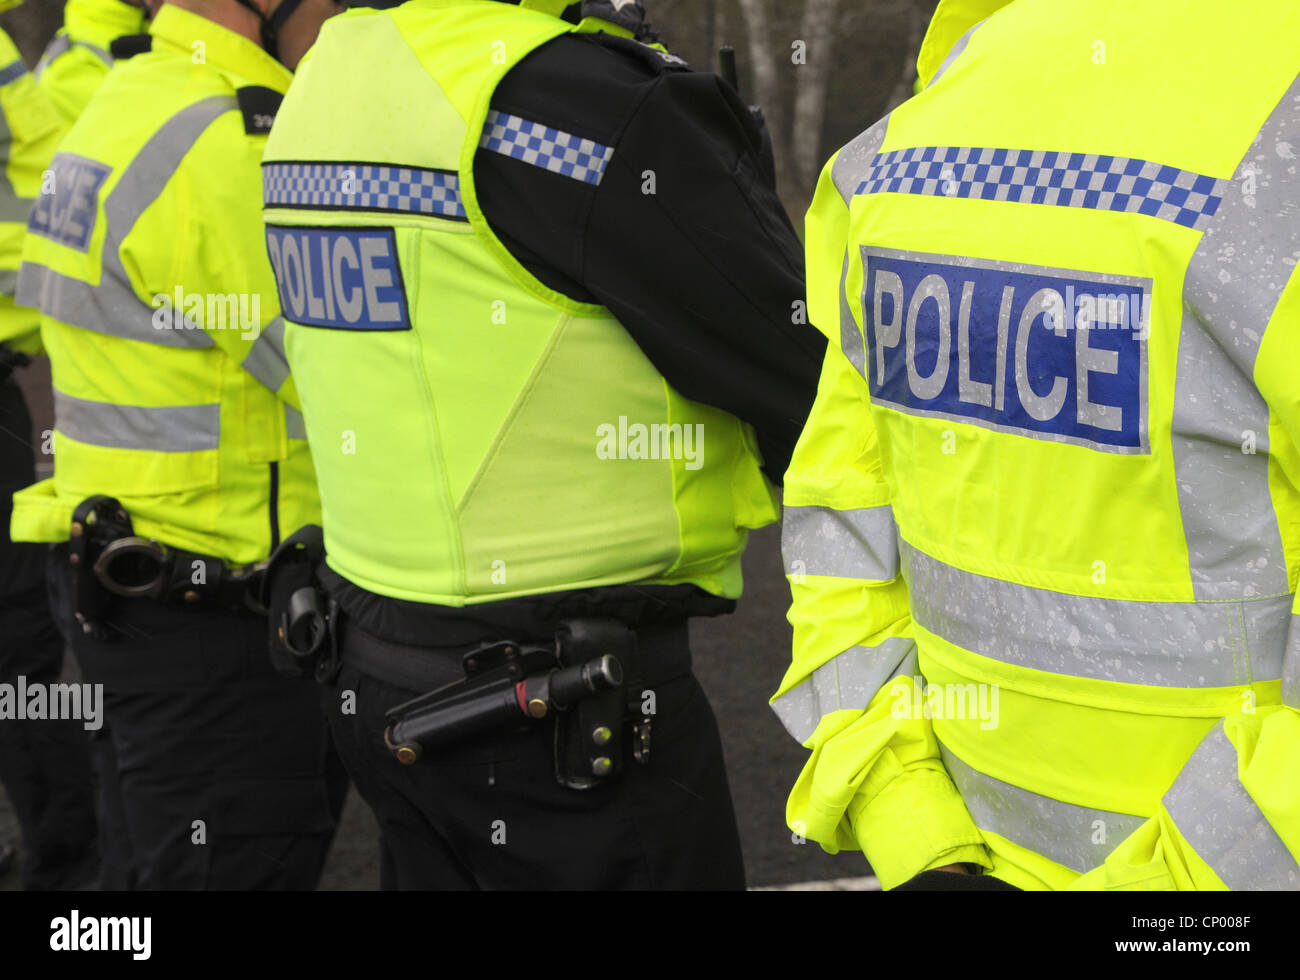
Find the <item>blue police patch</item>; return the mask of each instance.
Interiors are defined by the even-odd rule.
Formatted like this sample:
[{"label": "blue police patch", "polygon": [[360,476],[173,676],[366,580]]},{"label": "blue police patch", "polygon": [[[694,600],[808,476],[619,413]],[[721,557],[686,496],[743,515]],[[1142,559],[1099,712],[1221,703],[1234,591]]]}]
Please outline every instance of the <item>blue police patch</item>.
[{"label": "blue police patch", "polygon": [[1146,344],[1149,331],[1151,280],[978,259],[863,247],[864,283],[862,302],[866,370],[872,401],[914,415],[945,418],[1044,439],[1074,443],[1105,452],[1148,453]]},{"label": "blue police patch", "polygon": [[87,251],[98,214],[98,193],[111,171],[110,167],[90,159],[69,154],[57,154],[51,164],[53,190],[38,197],[29,215],[28,231],[83,252]]},{"label": "blue police patch", "polygon": [[335,329],[386,331],[411,329],[393,228],[336,228],[267,226],[267,245],[285,319],[299,324]]}]

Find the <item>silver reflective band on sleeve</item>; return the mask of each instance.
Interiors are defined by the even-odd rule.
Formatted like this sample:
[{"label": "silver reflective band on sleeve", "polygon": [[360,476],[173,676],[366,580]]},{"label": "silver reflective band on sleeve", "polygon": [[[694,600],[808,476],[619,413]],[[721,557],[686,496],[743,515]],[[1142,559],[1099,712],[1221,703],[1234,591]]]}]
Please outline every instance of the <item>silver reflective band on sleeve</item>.
[{"label": "silver reflective band on sleeve", "polygon": [[18,196],[8,176],[8,167],[10,156],[10,151],[14,141],[12,132],[4,112],[0,108],[0,223],[6,222],[25,223],[35,200]]},{"label": "silver reflective band on sleeve", "polygon": [[12,296],[16,289],[18,274],[17,270],[11,269],[0,269],[0,293],[8,296]]},{"label": "silver reflective band on sleeve", "polygon": [[1057,674],[1152,686],[1200,688],[1236,686],[1280,679],[1293,599],[1291,595],[1231,602],[1150,602],[1084,597],[1011,583],[958,569],[923,553],[900,539],[901,564],[915,621],[929,631],[962,648],[1003,663]]},{"label": "silver reflective band on sleeve", "polygon": [[1178,494],[1195,597],[1211,599],[1290,592],[1282,539],[1270,489],[1269,409],[1255,383],[1255,366],[1263,336],[1300,257],[1300,172],[1288,148],[1300,133],[1300,78],[1296,79],[1271,112],[1239,164],[1220,205],[1191,257],[1184,283],[1185,312],[1180,327],[1171,438]]},{"label": "silver reflective band on sleeve", "polygon": [[65,33],[60,33],[51,40],[44,51],[34,70],[34,76],[39,80],[51,63],[66,53],[74,46],[82,48],[90,52],[106,66],[111,67],[113,63],[113,59],[109,52],[92,43],[84,41],[74,41]]},{"label": "silver reflective band on sleeve", "polygon": [[51,63],[70,49],[72,44],[70,37],[65,33],[60,33],[49,42],[37,64],[34,71],[35,78],[39,80]]},{"label": "silver reflective band on sleeve", "polygon": [[79,442],[108,448],[145,450],[159,452],[191,452],[218,449],[220,434],[220,404],[156,407],[133,406],[85,400],[67,395],[55,389],[54,398],[56,431]]},{"label": "silver reflective band on sleeve", "polygon": [[893,581],[899,570],[897,531],[891,506],[851,510],[839,510],[817,506],[786,507],[783,512],[782,551],[787,572],[796,567],[808,575],[881,581]]},{"label": "silver reflective band on sleeve", "polygon": [[92,43],[78,40],[72,42],[74,46],[82,48],[88,51],[101,61],[105,66],[110,67],[114,64],[114,60],[109,52]]},{"label": "silver reflective band on sleeve", "polygon": [[864,710],[887,680],[895,676],[911,676],[917,673],[917,657],[915,643],[911,638],[893,637],[876,646],[855,646],[814,670],[810,678],[776,699],[771,706],[790,735],[801,744],[811,737],[824,716],[838,710]]},{"label": "silver reflective band on sleeve", "polygon": [[1183,837],[1231,890],[1300,890],[1300,866],[1238,780],[1238,754],[1220,723],[1199,745],[1162,801]]},{"label": "silver reflective band on sleeve", "polygon": [[980,830],[994,833],[1072,870],[1083,873],[1101,865],[1112,850],[1146,821],[1144,817],[1075,805],[1031,792],[975,770],[959,759],[940,742],[941,758],[975,823]]},{"label": "silver reflective band on sleeve", "polygon": [[27,69],[23,61],[19,60],[0,68],[0,87],[7,85],[21,77],[27,73]]},{"label": "silver reflective band on sleeve", "polygon": [[286,404],[284,408],[287,434],[289,438],[305,440],[307,436],[304,417],[301,412]]},{"label": "silver reflective band on sleeve", "polygon": [[200,348],[214,346],[212,338],[203,329],[155,329],[153,307],[138,297],[120,259],[120,246],[143,213],[155,201],[199,137],[222,114],[239,109],[234,97],[213,96],[194,103],[171,118],[153,135],[128,166],[103,205],[107,227],[104,237],[101,281],[97,286],[34,263],[24,263],[20,271],[17,300],[22,305],[38,308],[45,315],[66,324],[120,338],[166,346]]},{"label": "silver reflective band on sleeve", "polygon": [[242,362],[242,366],[272,392],[277,392],[282,387],[290,372],[283,346],[284,321],[282,316],[277,315],[262,331]]}]

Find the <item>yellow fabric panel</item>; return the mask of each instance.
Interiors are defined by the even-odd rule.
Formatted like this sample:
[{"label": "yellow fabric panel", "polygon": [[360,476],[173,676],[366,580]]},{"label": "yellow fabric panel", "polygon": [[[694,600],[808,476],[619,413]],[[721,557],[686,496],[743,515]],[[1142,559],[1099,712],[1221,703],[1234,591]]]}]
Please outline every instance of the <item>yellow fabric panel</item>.
[{"label": "yellow fabric panel", "polygon": [[928,27],[917,57],[917,79],[918,89],[928,86],[954,46],[968,30],[998,10],[1009,5],[1013,0],[940,0]]}]

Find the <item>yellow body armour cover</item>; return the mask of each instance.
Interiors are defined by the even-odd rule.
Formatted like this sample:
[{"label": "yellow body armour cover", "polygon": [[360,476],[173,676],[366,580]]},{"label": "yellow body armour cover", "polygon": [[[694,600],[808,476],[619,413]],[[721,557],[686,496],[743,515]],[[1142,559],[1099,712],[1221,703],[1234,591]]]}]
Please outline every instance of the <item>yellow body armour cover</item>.
[{"label": "yellow body armour cover", "polygon": [[770,487],[762,477],[752,430],[728,413],[684,399],[670,387],[607,309],[575,302],[543,286],[518,263],[489,229],[477,204],[472,160],[481,145],[553,171],[556,179],[598,182],[614,151],[584,138],[492,112],[488,104],[500,79],[532,49],[574,28],[555,17],[494,2],[426,0],[385,11],[353,11],[329,22],[295,78],[270,139],[265,163],[267,239],[288,321],[287,344],[318,465],[329,565],[349,580],[380,595],[454,606],[546,592],[625,583],[694,584],[727,598],[739,595],[746,530],[777,518]]}]

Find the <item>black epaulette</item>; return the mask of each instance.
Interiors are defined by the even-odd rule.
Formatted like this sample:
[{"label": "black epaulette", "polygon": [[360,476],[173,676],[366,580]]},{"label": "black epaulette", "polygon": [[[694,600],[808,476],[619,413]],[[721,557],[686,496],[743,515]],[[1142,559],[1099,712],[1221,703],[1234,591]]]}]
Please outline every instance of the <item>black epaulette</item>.
[{"label": "black epaulette", "polygon": [[110,53],[114,60],[125,60],[139,54],[149,52],[152,45],[152,36],[147,33],[122,35],[110,41]]},{"label": "black epaulette", "polygon": [[270,131],[283,98],[283,94],[269,87],[252,85],[239,88],[236,92],[239,107],[243,115],[246,134],[264,134]]}]

